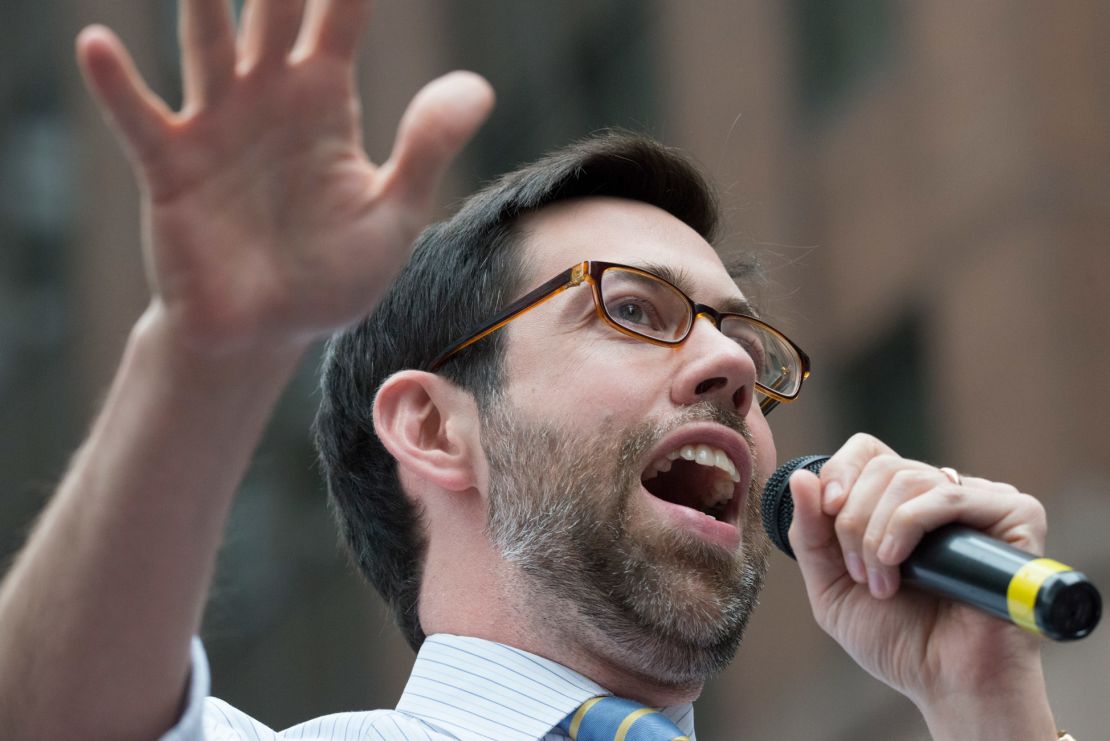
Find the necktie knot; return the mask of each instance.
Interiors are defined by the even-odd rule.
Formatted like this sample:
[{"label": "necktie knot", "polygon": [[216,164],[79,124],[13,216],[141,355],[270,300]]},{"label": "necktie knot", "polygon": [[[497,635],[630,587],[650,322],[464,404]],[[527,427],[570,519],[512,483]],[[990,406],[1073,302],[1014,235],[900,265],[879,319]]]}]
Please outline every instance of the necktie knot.
[{"label": "necktie knot", "polygon": [[574,741],[689,741],[688,737],[669,719],[658,711],[633,701],[613,696],[593,697],[559,723],[559,727]]}]

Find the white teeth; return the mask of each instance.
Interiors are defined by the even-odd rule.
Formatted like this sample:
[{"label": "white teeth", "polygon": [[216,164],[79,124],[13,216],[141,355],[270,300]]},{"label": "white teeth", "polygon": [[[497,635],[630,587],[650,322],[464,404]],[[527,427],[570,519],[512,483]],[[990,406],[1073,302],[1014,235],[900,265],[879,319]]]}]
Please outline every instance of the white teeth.
[{"label": "white teeth", "polygon": [[668,472],[671,468],[673,464],[673,460],[668,458],[663,458],[650,465],[641,480],[648,480],[656,477],[659,473]]},{"label": "white teeth", "polygon": [[719,476],[714,482],[704,501],[703,506],[707,508],[712,508],[728,502],[732,498],[734,486],[732,481],[728,478]]},{"label": "white teeth", "polygon": [[727,455],[722,451],[717,450],[715,454],[714,463],[715,466],[725,471],[731,475],[735,470]]},{"label": "white teeth", "polygon": [[719,478],[715,481],[706,506],[714,506],[731,498],[733,492],[734,484],[740,481],[740,476],[734,464],[724,451],[705,444],[687,444],[669,452],[663,457],[653,462],[644,473],[643,480],[652,479],[660,473],[670,471],[673,461],[681,458],[702,465],[716,468],[727,474],[727,478]]}]

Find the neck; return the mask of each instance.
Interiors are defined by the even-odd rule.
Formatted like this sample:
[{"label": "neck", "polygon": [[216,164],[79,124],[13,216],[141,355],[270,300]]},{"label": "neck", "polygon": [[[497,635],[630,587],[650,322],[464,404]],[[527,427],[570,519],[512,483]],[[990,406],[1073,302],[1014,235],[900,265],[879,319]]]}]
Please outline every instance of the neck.
[{"label": "neck", "polygon": [[501,643],[550,659],[585,676],[615,694],[656,708],[690,702],[700,696],[703,680],[671,681],[660,677],[645,646],[651,645],[652,635],[633,646],[615,641],[610,634],[596,627],[574,602],[529,587],[531,580],[512,563],[506,561],[486,537],[474,537],[485,530],[485,503],[477,496],[454,501],[449,511],[441,512],[442,498],[425,499],[424,506],[429,529],[419,605],[421,624],[426,634],[444,633],[474,637]]},{"label": "neck", "polygon": [[519,585],[515,567],[499,557],[486,560],[473,551],[468,554],[436,559],[429,553],[420,607],[421,622],[427,634],[444,633],[474,637],[505,644],[554,661],[583,675],[616,695],[637,701],[651,707],[665,707],[694,701],[701,694],[703,681],[670,682],[653,675],[643,653],[623,648],[581,616],[576,606],[558,598],[531,595]]},{"label": "neck", "polygon": [[574,616],[575,632],[568,637],[558,624],[559,620],[541,620],[537,628],[517,636],[517,641],[511,644],[564,665],[585,676],[614,694],[656,708],[692,702],[701,694],[704,683],[700,681],[682,682],[669,681],[652,674],[642,652],[635,655],[615,644],[610,637],[590,628],[575,615],[575,611],[568,609],[562,614]]}]

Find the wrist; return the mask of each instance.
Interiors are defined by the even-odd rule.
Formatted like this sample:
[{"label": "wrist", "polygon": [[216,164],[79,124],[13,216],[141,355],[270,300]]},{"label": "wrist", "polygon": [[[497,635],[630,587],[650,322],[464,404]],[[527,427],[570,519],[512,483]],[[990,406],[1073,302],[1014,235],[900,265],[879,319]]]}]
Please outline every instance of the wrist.
[{"label": "wrist", "polygon": [[1005,682],[1006,686],[985,684],[960,692],[954,692],[943,698],[939,697],[928,703],[918,703],[918,707],[924,717],[932,738],[937,740],[966,741],[1034,741],[1057,738],[1058,731],[1048,700],[1042,674],[1037,674],[1023,681]]},{"label": "wrist", "polygon": [[179,318],[171,308],[155,297],[132,329],[131,342],[160,357],[167,373],[177,382],[191,385],[209,382],[221,385],[230,383],[235,387],[237,379],[253,385],[268,380],[283,386],[295,371],[309,344],[308,340],[278,339],[261,334],[252,337],[244,333],[232,340],[226,336],[211,336],[197,331]]},{"label": "wrist", "polygon": [[243,347],[236,351],[208,351],[183,340],[160,306],[154,301],[133,327],[119,370],[106,399],[105,408],[93,429],[94,438],[109,429],[111,440],[132,440],[136,449],[166,447],[175,451],[173,458],[179,462],[192,458],[197,471],[215,464],[236,461],[232,468],[243,470],[277,402],[299,364],[302,351],[294,348]]}]

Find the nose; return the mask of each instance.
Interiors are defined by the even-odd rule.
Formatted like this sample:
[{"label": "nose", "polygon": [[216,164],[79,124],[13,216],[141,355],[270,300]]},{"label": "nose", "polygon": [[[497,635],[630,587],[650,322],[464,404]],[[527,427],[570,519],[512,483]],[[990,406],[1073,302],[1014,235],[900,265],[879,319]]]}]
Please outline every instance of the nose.
[{"label": "nose", "polygon": [[742,416],[746,416],[753,402],[755,387],[756,369],[753,359],[738,343],[718,331],[712,319],[699,314],[689,335],[678,351],[681,355],[681,365],[673,380],[672,401],[682,406],[707,401],[732,409]]}]

